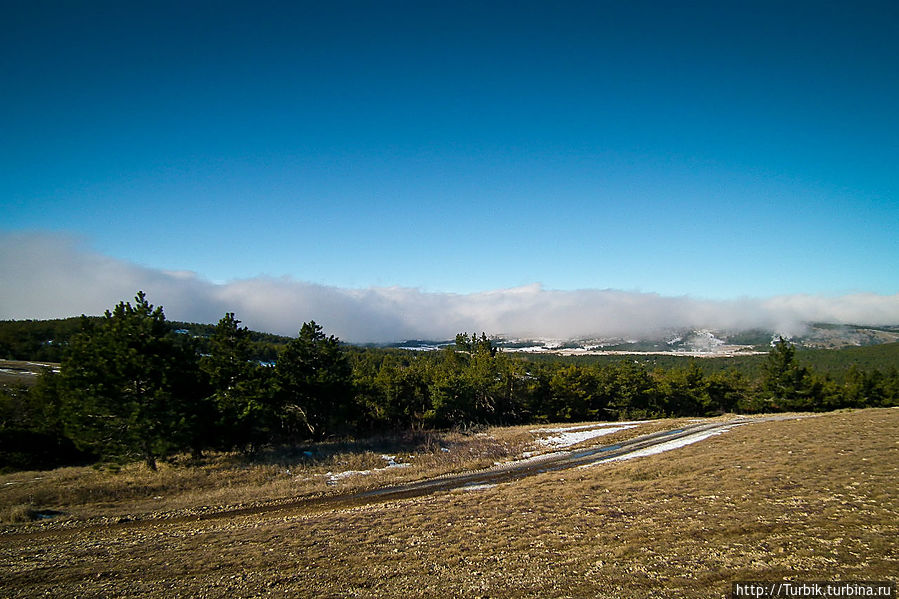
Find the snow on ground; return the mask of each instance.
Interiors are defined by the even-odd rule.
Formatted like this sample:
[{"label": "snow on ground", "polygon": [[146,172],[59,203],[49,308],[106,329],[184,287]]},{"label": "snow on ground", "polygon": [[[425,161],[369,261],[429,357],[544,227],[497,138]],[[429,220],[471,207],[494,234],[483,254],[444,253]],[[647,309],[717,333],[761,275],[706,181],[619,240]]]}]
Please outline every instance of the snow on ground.
[{"label": "snow on ground", "polygon": [[634,458],[649,456],[679,448],[694,443],[701,441],[713,436],[719,435],[730,430],[734,426],[739,426],[739,424],[734,424],[729,427],[708,431],[704,431],[662,443],[623,455],[585,465],[579,467],[584,468],[592,467],[597,464],[618,461],[622,461]]},{"label": "snow on ground", "polygon": [[636,424],[620,426],[604,426],[600,428],[594,428],[590,430],[575,430],[561,433],[554,436],[539,440],[537,443],[541,445],[557,448],[566,447],[598,437],[603,436],[627,429],[636,428]]},{"label": "snow on ground", "polygon": [[460,490],[465,491],[477,491],[484,490],[496,487],[496,484],[488,483],[481,483],[479,484],[472,484],[466,485],[460,488]]},{"label": "snow on ground", "polygon": [[567,427],[542,428],[530,430],[532,433],[545,432],[567,432],[602,427],[643,424],[650,421],[645,420],[641,421],[623,421],[605,422]]},{"label": "snow on ground", "polygon": [[412,464],[406,463],[400,463],[396,462],[396,456],[382,455],[381,454],[381,458],[384,459],[387,463],[384,469],[389,468],[397,468],[408,467]]},{"label": "snow on ground", "polygon": [[339,480],[350,477],[360,475],[369,475],[374,472],[371,470],[359,471],[351,470],[337,473],[328,472],[325,476],[328,476],[328,484],[336,484]]},{"label": "snow on ground", "polygon": [[386,466],[372,470],[367,470],[361,471],[353,470],[336,473],[329,472],[324,475],[328,477],[328,484],[333,485],[342,479],[354,476],[362,476],[369,475],[392,468],[403,468],[412,466],[408,463],[400,463],[396,462],[396,456],[383,455],[379,456],[387,462]]}]

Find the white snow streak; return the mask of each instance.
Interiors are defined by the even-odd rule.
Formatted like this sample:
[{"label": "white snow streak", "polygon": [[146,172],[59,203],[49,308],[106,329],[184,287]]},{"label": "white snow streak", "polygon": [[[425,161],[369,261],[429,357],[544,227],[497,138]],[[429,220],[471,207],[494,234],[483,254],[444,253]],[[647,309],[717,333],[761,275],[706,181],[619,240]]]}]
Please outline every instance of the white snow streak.
[{"label": "white snow streak", "polygon": [[623,421],[607,422],[565,427],[542,428],[530,430],[532,433],[555,432],[566,432],[589,429],[593,428],[614,426],[633,425],[643,424],[650,421],[643,420],[645,421]]},{"label": "white snow streak", "polygon": [[472,484],[466,485],[460,488],[460,490],[465,491],[479,491],[489,489],[497,486],[496,484],[486,483],[482,483],[480,484]]},{"label": "white snow streak", "polygon": [[580,468],[588,468],[603,463],[628,460],[633,458],[644,457],[668,451],[675,449],[704,440],[710,437],[719,435],[730,430],[734,426],[739,426],[739,424],[735,424],[725,428],[708,431],[704,431],[662,443],[609,459],[582,466]]},{"label": "white snow streak", "polygon": [[598,437],[637,427],[634,425],[627,425],[625,426],[616,426],[597,428],[590,430],[576,430],[568,432],[563,432],[558,435],[539,440],[538,444],[557,448],[570,446]]},{"label": "white snow streak", "polygon": [[324,475],[328,477],[328,485],[336,484],[339,480],[355,476],[362,476],[369,475],[389,469],[394,468],[403,468],[412,466],[408,463],[400,463],[396,462],[396,456],[382,455],[380,456],[387,462],[387,466],[373,470],[366,470],[362,471],[352,470],[335,473],[329,472]]}]

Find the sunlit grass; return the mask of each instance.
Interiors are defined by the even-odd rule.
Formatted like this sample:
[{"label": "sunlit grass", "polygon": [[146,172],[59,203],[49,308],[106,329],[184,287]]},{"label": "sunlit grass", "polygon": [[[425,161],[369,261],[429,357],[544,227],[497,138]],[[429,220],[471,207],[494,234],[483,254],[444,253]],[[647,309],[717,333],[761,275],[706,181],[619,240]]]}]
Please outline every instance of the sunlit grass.
[{"label": "sunlit grass", "polygon": [[[899,443],[895,438],[899,409],[873,409],[827,414],[805,419],[754,423],[670,452],[637,459],[546,473],[494,486],[338,510],[308,511],[299,506],[279,512],[248,514],[201,522],[183,520],[122,529],[98,527],[51,534],[0,538],[0,554],[15,595],[250,596],[272,593],[282,596],[487,597],[723,597],[733,580],[781,579],[834,580],[891,579],[899,569]],[[507,459],[535,444],[527,426],[471,434],[445,433],[408,454],[423,465],[344,479],[332,487],[322,480],[334,468],[361,469],[383,466],[379,445],[348,452],[335,446],[333,454],[291,464],[279,463],[275,454],[253,465],[231,455],[211,456],[193,483],[184,478],[197,470],[180,463],[166,465],[158,475],[187,506],[214,496],[225,503],[251,503],[259,492],[276,498],[299,487],[310,493],[337,492]],[[118,473],[71,469],[56,473],[56,483],[75,484],[79,476],[96,477],[89,488],[109,488],[109,513],[125,513],[142,505],[131,487],[152,484],[152,473],[135,466]],[[7,531],[33,529],[37,524],[8,525]],[[89,510],[99,505],[88,498],[80,509]],[[133,499],[114,500],[114,492]],[[302,488],[297,476],[309,477]]]}]

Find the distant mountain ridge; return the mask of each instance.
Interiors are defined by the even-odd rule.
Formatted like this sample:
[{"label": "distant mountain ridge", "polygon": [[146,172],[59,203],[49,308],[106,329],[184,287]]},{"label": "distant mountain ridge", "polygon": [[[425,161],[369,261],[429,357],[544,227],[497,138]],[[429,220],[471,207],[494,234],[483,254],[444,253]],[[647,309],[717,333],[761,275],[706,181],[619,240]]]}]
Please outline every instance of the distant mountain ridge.
[{"label": "distant mountain ridge", "polygon": [[[539,338],[535,339],[513,338],[497,335],[490,337],[494,344],[507,352],[568,354],[661,353],[680,355],[749,355],[768,351],[772,345],[781,335],[771,330],[758,329],[739,331],[726,331],[710,329],[667,330],[654,337],[636,339],[623,337],[560,339]],[[820,323],[809,323],[802,333],[783,337],[800,348],[811,349],[836,349],[868,346],[899,341],[899,326],[875,326]],[[389,347],[428,351],[455,344],[450,340],[408,340],[401,343],[385,344]]]},{"label": "distant mountain ridge", "polygon": [[[534,338],[519,338],[488,333],[494,345],[508,352],[572,355],[637,354],[641,353],[709,357],[750,355],[767,352],[779,336],[776,331],[760,329],[729,331],[710,329],[669,329],[653,337],[635,338],[609,337],[587,337],[570,339]],[[0,359],[40,360],[52,362],[59,362],[69,337],[81,329],[81,318],[68,319],[0,321]],[[810,323],[801,333],[784,337],[802,349],[834,349],[871,346],[899,341],[899,325],[880,326]],[[255,359],[270,362],[292,337],[252,331],[250,339]],[[394,348],[427,351],[455,345],[454,340],[419,340],[392,343],[344,344],[348,346]],[[173,331],[192,337],[202,346],[208,341],[216,325],[212,324],[167,321]],[[89,317],[90,320],[99,321],[101,317]]]}]

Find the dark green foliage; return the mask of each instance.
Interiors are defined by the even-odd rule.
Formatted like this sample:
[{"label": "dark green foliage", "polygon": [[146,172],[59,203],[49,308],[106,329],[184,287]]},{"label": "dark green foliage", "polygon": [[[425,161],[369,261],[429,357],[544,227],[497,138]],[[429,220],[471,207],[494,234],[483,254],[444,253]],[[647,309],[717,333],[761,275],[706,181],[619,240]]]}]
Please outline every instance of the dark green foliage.
[{"label": "dark green foliage", "polygon": [[655,418],[664,416],[665,412],[662,404],[658,387],[655,381],[644,367],[631,360],[623,360],[614,365],[603,369],[601,373],[600,385],[608,407],[607,412],[611,419]]},{"label": "dark green foliage", "polygon": [[431,406],[429,390],[429,365],[423,361],[411,361],[400,358],[395,354],[389,354],[384,358],[376,372],[370,379],[370,387],[367,387],[370,408],[377,414],[376,419],[392,428],[410,428],[418,431],[424,426],[426,414]]},{"label": "dark green foliage", "polygon": [[[81,332],[84,316],[64,319],[7,321],[0,321],[0,359],[40,361],[45,362],[61,362],[71,337]],[[249,355],[255,361],[274,362],[279,351],[290,341],[289,337],[265,333],[249,331]],[[195,343],[198,350],[202,353],[209,353],[209,343],[217,325],[181,322],[177,321],[166,321],[166,326]],[[85,317],[95,323],[102,321],[103,317]]]},{"label": "dark green foliage", "polygon": [[761,383],[762,401],[771,411],[800,411],[813,409],[820,406],[820,400],[823,395],[823,384],[814,378],[810,370],[797,361],[795,347],[781,337],[770,352],[764,370],[764,375]]},{"label": "dark green foliage", "polygon": [[328,435],[347,431],[359,416],[352,390],[352,373],[349,361],[337,338],[333,336],[326,336],[314,321],[303,324],[298,336],[288,344],[279,356],[275,370],[275,384],[283,431],[288,436],[301,435],[308,431],[308,437],[320,439]]},{"label": "dark green foliage", "polygon": [[64,435],[57,386],[59,376],[48,370],[44,370],[38,379],[37,383],[29,388],[24,386],[13,388],[0,389],[0,471],[31,469],[44,469],[81,463],[92,457],[78,450],[69,438]]},{"label": "dark green foliage", "polygon": [[846,372],[845,381],[841,389],[835,390],[836,397],[841,403],[838,407],[866,407],[871,406],[890,407],[899,405],[899,375],[895,369],[891,369],[885,376],[879,370],[867,371],[862,371],[854,365]]},{"label": "dark green foliage", "polygon": [[43,470],[86,463],[96,458],[90,454],[79,450],[70,439],[29,429],[0,428],[0,472],[7,472],[21,470]]},{"label": "dark green foliage", "polygon": [[[525,411],[523,390],[525,385],[524,371],[520,363],[512,360],[497,350],[484,334],[479,341],[473,335],[469,338],[460,334],[463,349],[459,350],[447,347],[432,359],[433,366],[426,371],[429,381],[428,388],[430,408],[425,414],[427,423],[433,426],[466,426],[474,424],[494,424],[520,422]],[[421,356],[418,362],[425,363],[430,357]]]},{"label": "dark green foliage", "polygon": [[549,380],[550,394],[548,409],[548,418],[553,421],[580,421],[605,417],[605,412],[608,396],[601,392],[597,372],[591,368],[572,365],[558,370]]},{"label": "dark green foliage", "polygon": [[229,312],[215,326],[170,322],[139,293],[134,305],[122,302],[102,318],[0,324],[0,346],[9,356],[31,359],[50,351],[63,353],[61,375],[46,370],[31,387],[0,387],[0,469],[50,467],[84,458],[73,445],[107,459],[143,458],[148,464],[175,451],[214,449],[257,450],[265,445],[393,430],[534,422],[626,419],[899,405],[899,344],[824,351],[800,351],[781,338],[767,355],[701,360],[672,356],[590,356],[570,357],[509,354],[499,350],[485,334],[458,334],[454,344],[435,351],[346,347],[314,322],[304,323],[295,340],[251,332]]},{"label": "dark green foliage", "polygon": [[893,368],[899,367],[899,342],[860,347],[849,347],[838,350],[823,349],[803,350],[797,350],[797,357],[811,369],[823,375],[830,376],[839,383],[847,373],[850,366],[855,365],[859,370],[870,372],[877,370],[881,372],[886,372]]},{"label": "dark green foliage", "polygon": [[203,409],[208,415],[208,428],[201,433],[205,441],[202,445],[227,449],[252,450],[269,440],[278,417],[275,408],[270,380],[271,368],[261,365],[254,360],[249,329],[239,326],[240,321],[235,318],[234,313],[228,313],[217,324],[209,341],[209,353],[200,358],[200,369],[207,377],[211,392]]},{"label": "dark green foliage", "polygon": [[672,416],[687,416],[704,415],[712,411],[712,402],[710,394],[710,384],[694,359],[687,368],[674,369],[666,373],[661,379],[659,386],[662,408],[665,413]]},{"label": "dark green foliage", "polygon": [[[246,335],[246,354],[248,359],[260,362],[274,363],[278,354],[290,340],[289,337],[247,330]],[[178,321],[170,321],[169,325],[173,330],[194,340],[199,351],[203,354],[209,354],[212,350],[213,339],[219,325],[191,323]]]},{"label": "dark green foliage", "polygon": [[[60,362],[71,337],[81,331],[82,325],[82,318],[72,318],[48,320],[0,321],[0,358],[14,360],[27,360],[51,362]],[[100,320],[95,317],[91,320]]]},{"label": "dark green foliage", "polygon": [[0,429],[8,429],[31,428],[40,420],[38,410],[35,410],[29,401],[29,389],[23,385],[15,387],[0,388]]},{"label": "dark green foliage", "polygon": [[495,356],[498,350],[483,331],[479,339],[475,333],[469,335],[465,333],[460,333],[455,336],[455,347],[457,351],[461,351],[471,355],[489,353],[491,357]]},{"label": "dark green foliage", "polygon": [[738,412],[747,412],[742,407],[751,396],[751,383],[742,373],[735,369],[723,370],[706,377],[709,403],[706,415],[717,415]]},{"label": "dark green foliage", "polygon": [[108,458],[121,459],[140,457],[151,467],[155,468],[156,459],[179,449],[192,440],[191,427],[200,415],[193,411],[197,363],[197,354],[176,336],[166,324],[162,308],[150,306],[143,292],[139,292],[133,305],[122,301],[98,324],[85,320],[82,332],[71,339],[69,351],[63,361],[60,385],[66,433],[80,448],[99,453]]}]

